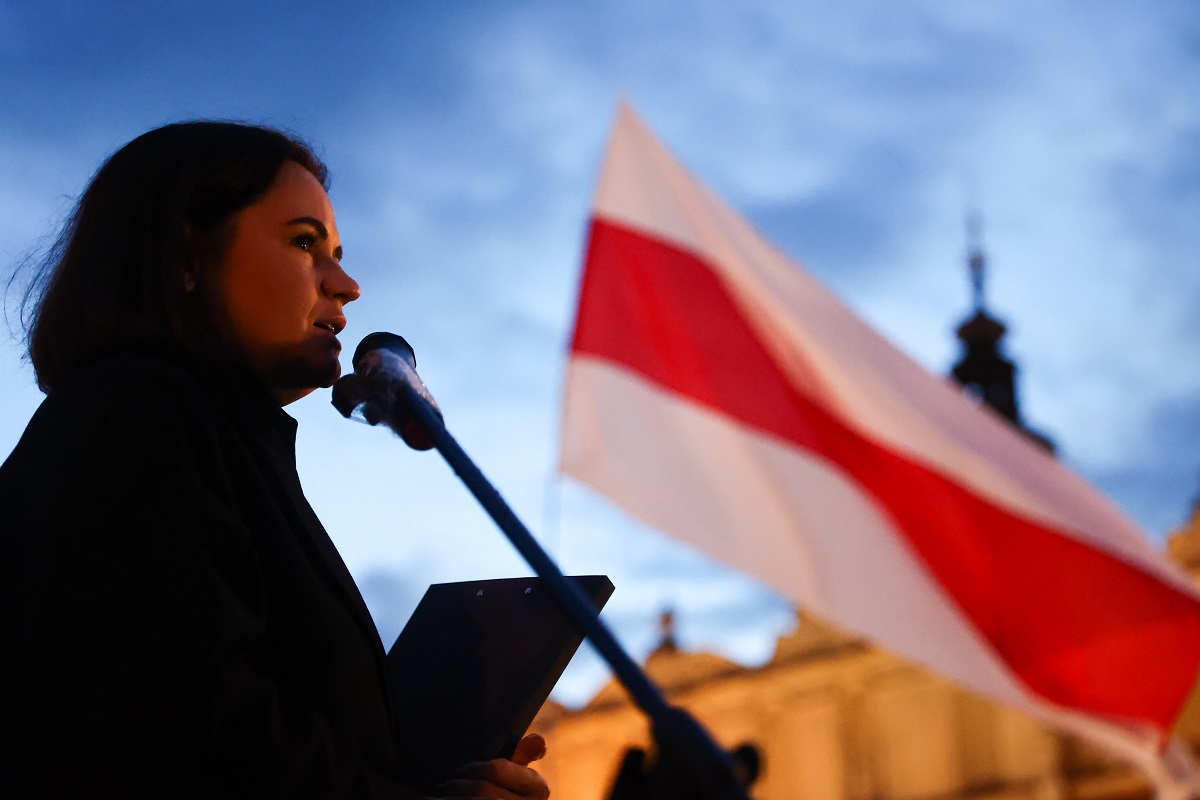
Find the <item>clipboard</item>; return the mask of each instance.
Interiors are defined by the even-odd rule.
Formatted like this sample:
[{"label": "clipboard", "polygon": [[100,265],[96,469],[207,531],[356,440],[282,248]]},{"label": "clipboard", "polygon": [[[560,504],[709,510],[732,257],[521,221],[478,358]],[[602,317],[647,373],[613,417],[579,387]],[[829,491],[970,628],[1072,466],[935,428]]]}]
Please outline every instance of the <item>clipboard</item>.
[{"label": "clipboard", "polygon": [[[386,656],[392,681],[403,778],[414,788],[427,792],[467,763],[509,757],[582,641],[583,633],[576,628],[540,578],[512,578],[431,585]],[[615,589],[606,575],[570,577],[600,611]]]}]

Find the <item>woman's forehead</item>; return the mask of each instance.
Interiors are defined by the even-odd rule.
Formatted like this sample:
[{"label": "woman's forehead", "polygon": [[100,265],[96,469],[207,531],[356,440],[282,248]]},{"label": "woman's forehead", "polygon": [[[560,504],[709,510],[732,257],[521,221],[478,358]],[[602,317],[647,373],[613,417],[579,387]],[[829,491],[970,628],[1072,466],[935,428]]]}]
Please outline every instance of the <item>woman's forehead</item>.
[{"label": "woman's forehead", "polygon": [[330,235],[334,235],[335,219],[331,201],[318,179],[300,165],[289,160],[283,164],[270,188],[252,207],[274,222],[285,223],[308,216],[321,221],[329,231]]}]

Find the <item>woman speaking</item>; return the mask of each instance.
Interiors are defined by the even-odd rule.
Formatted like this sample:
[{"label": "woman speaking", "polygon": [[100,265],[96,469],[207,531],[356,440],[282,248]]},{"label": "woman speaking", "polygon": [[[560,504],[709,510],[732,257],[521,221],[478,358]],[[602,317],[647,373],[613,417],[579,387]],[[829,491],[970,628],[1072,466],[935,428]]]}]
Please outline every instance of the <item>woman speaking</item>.
[{"label": "woman speaking", "polygon": [[[337,380],[346,306],[359,296],[359,285],[346,273],[324,167],[304,143],[273,129],[222,122],[193,122],[166,126],[142,135],[111,156],[95,175],[35,279],[28,331],[29,358],[46,397],[0,472],[0,797],[243,798],[415,798],[397,776],[397,754],[418,731],[396,731],[382,643],[353,580],[303,494],[294,463],[295,423],[281,407]],[[537,735],[525,738],[513,758],[469,765],[437,790],[438,796],[546,799],[547,785],[527,764],[545,751]]]}]

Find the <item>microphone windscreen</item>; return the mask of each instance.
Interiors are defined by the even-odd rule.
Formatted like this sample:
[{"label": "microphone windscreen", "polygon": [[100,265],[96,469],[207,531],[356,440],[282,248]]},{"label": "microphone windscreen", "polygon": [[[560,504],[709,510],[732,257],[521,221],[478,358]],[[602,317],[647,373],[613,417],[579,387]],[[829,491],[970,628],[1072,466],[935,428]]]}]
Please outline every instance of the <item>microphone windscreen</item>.
[{"label": "microphone windscreen", "polygon": [[404,397],[406,388],[418,395],[413,402],[426,402],[440,420],[440,410],[415,372],[415,352],[403,337],[389,332],[377,332],[368,335],[359,343],[352,360],[354,372],[339,379],[333,386],[332,404],[344,417],[357,419],[371,425],[383,424],[390,428],[411,447],[418,450],[432,449],[436,444],[428,431],[420,424]]},{"label": "microphone windscreen", "polygon": [[375,332],[368,335],[361,340],[355,351],[352,361],[352,365],[356,371],[360,369],[362,360],[366,353],[377,350],[384,350],[394,353],[415,369],[416,365],[415,352],[409,343],[402,337],[396,334],[388,332]]}]

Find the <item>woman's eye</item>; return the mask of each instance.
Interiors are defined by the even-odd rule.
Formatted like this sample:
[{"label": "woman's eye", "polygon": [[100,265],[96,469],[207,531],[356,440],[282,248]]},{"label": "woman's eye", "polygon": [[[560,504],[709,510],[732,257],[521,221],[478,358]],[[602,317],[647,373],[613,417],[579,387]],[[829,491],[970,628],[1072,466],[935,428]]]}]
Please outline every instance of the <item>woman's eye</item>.
[{"label": "woman's eye", "polygon": [[296,236],[292,241],[293,244],[301,249],[308,251],[311,251],[317,242],[317,237],[313,234],[307,233]]}]

